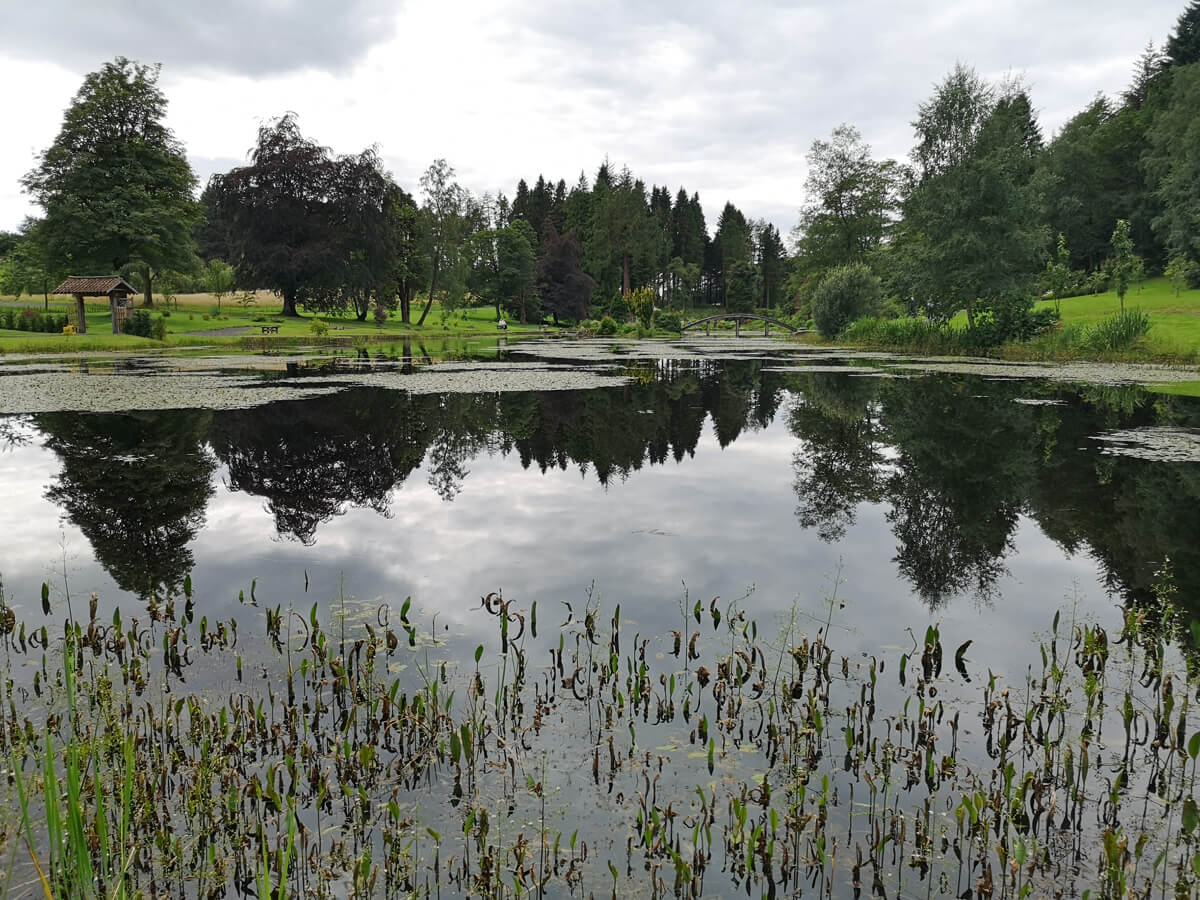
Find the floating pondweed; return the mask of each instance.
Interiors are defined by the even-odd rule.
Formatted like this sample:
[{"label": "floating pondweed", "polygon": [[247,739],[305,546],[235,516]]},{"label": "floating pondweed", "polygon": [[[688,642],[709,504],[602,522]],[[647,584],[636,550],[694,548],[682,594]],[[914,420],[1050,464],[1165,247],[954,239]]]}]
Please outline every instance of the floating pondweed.
[{"label": "floating pondweed", "polygon": [[1113,431],[1093,438],[1104,445],[1101,452],[1110,455],[1118,455],[1153,461],[1170,462],[1200,462],[1200,430],[1166,427],[1146,427]]}]

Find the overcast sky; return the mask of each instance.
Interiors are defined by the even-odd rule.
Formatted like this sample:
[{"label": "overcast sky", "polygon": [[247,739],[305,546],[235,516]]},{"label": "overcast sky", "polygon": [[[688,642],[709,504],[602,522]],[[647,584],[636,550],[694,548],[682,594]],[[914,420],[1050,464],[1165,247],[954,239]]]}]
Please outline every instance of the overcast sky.
[{"label": "overcast sky", "polygon": [[785,233],[796,223],[809,145],[843,121],[858,126],[879,156],[906,156],[916,105],[959,59],[989,78],[1023,74],[1048,137],[1098,92],[1119,93],[1147,41],[1163,42],[1185,5],[1184,0],[957,0],[821,0],[797,4],[763,0],[614,0],[586,5],[552,0],[184,0],[6,0],[0,46],[5,132],[0,144],[0,229],[13,228],[35,210],[17,183],[60,128],[62,114],[85,74],[117,55],[164,64],[160,84],[169,99],[168,122],[185,145],[200,181],[243,162],[261,121],[294,110],[304,134],[343,153],[376,144],[399,182],[415,193],[420,172],[436,157],[447,158],[470,190],[512,193],[518,179],[590,177],[605,156],[651,182],[699,192],[711,226],[726,199],[750,216],[769,218]]}]

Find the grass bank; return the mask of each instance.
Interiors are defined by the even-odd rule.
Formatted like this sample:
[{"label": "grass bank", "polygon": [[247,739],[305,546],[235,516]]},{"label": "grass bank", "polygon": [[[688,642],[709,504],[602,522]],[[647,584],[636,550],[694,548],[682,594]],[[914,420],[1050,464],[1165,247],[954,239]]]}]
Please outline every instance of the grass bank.
[{"label": "grass bank", "polygon": [[[161,320],[166,329],[162,341],[128,334],[113,335],[107,301],[86,304],[87,334],[71,335],[0,326],[0,354],[132,351],[205,345],[223,345],[252,350],[281,349],[297,346],[347,346],[409,338],[463,337],[538,334],[546,330],[541,326],[509,322],[506,331],[498,328],[494,308],[474,308],[448,312],[435,305],[423,326],[404,323],[394,316],[379,324],[370,318],[362,322],[353,317],[309,315],[288,318],[279,313],[279,301],[268,293],[259,292],[252,303],[238,303],[227,298],[220,304],[209,294],[179,295],[148,310],[155,321]],[[72,304],[55,299],[46,307],[41,298],[0,297],[0,311],[27,309],[59,316],[67,314]]]},{"label": "grass bank", "polygon": [[[983,350],[968,332],[965,314],[961,313],[943,327],[916,317],[891,320],[861,320],[852,325],[838,343],[932,355],[987,355],[1010,359],[1052,360],[1087,359],[1107,361],[1200,364],[1200,290],[1176,291],[1166,279],[1153,279],[1131,289],[1125,297],[1125,310],[1145,313],[1149,328],[1137,338],[1121,332],[1120,301],[1114,292],[1063,299],[1057,306],[1061,319],[1056,328],[1025,341],[1012,341]],[[1055,301],[1038,301],[1036,310],[1056,309]]]}]

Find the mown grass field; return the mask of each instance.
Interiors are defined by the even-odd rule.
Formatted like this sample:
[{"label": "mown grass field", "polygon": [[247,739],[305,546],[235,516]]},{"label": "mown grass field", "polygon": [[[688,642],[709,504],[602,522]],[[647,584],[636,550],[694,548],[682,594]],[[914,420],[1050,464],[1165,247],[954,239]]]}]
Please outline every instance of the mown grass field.
[{"label": "mown grass field", "polygon": [[[1178,295],[1166,278],[1156,278],[1131,286],[1125,297],[1125,309],[1140,309],[1149,315],[1151,326],[1148,334],[1134,349],[1123,355],[1132,358],[1142,357],[1148,360],[1195,362],[1200,359],[1200,289],[1182,290]],[[1059,302],[1062,327],[1076,326],[1086,328],[1119,312],[1121,307],[1119,299],[1113,290],[1104,293],[1068,298]],[[1023,344],[1010,344],[1002,348],[1002,355],[1020,357]],[[961,312],[950,321],[955,328],[967,328],[966,314]],[[1035,305],[1038,309],[1055,307],[1054,300],[1042,300]]]},{"label": "mown grass field", "polygon": [[[175,296],[169,304],[160,298],[151,312],[156,318],[165,315],[167,338],[165,343],[131,335],[112,335],[107,301],[87,303],[87,334],[70,336],[0,328],[0,353],[19,353],[127,350],[207,344],[243,343],[249,338],[268,346],[274,342],[282,344],[385,340],[412,335],[426,338],[483,335],[539,333],[540,327],[509,322],[507,332],[499,331],[493,307],[464,309],[447,315],[435,304],[420,329],[415,324],[423,305],[414,302],[411,325],[404,325],[395,315],[379,326],[370,315],[363,323],[352,316],[346,317],[303,314],[299,317],[282,317],[280,300],[268,292],[256,292],[254,304],[241,304],[228,294],[219,305],[212,294],[183,294]],[[7,308],[45,310],[42,297],[0,297],[0,303]],[[60,298],[52,298],[48,310],[61,316],[72,304]],[[262,333],[263,326],[278,327],[278,332],[267,336]],[[322,334],[313,325],[320,321],[327,330]]]},{"label": "mown grass field", "polygon": [[[1200,290],[1183,290],[1177,296],[1170,282],[1163,278],[1157,278],[1132,287],[1125,296],[1125,308],[1140,308],[1150,316],[1151,328],[1145,340],[1145,350],[1156,356],[1187,356],[1200,353]],[[1060,308],[1063,324],[1091,325],[1120,311],[1120,302],[1115,292],[1110,291],[1100,294],[1069,298],[1061,301]],[[1038,307],[1054,307],[1053,301],[1040,301]]]}]

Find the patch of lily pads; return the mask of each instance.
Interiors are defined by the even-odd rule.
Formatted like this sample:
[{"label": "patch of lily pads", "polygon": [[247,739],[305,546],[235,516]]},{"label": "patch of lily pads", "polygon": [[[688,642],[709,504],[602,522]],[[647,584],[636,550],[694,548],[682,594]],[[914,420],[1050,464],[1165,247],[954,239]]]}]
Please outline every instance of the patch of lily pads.
[{"label": "patch of lily pads", "polygon": [[1116,385],[1133,384],[1157,384],[1193,381],[1197,379],[1197,370],[1150,364],[1071,362],[1062,364],[1007,362],[992,361],[984,363],[925,359],[917,361],[894,364],[894,369],[926,373],[964,374],[990,378],[1037,379],[1080,384]]},{"label": "patch of lily pads", "polygon": [[255,377],[178,375],[154,376],[99,374],[19,374],[0,378],[0,415],[74,411],[105,412],[175,409],[231,409],[248,408],[280,400],[305,399],[335,392],[341,388],[318,385],[266,383]]},{"label": "patch of lily pads", "polygon": [[1092,438],[1104,444],[1101,452],[1107,455],[1122,456],[1157,462],[1200,462],[1200,431],[1164,426],[1152,426],[1140,428],[1112,431]]}]

